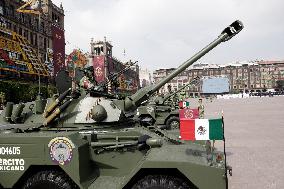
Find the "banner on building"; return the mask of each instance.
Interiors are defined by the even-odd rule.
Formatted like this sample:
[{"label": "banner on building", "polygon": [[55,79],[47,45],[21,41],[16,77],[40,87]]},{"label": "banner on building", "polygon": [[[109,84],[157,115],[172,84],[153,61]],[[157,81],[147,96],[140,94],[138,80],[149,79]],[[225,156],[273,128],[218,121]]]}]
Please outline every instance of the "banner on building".
[{"label": "banner on building", "polygon": [[54,70],[54,75],[56,75],[58,71],[65,68],[65,41],[64,30],[61,29],[54,25],[53,24],[51,28],[52,30],[53,48],[53,52]]},{"label": "banner on building", "polygon": [[93,64],[94,72],[95,80],[99,83],[101,83],[105,81],[105,56],[97,56],[93,58]]}]

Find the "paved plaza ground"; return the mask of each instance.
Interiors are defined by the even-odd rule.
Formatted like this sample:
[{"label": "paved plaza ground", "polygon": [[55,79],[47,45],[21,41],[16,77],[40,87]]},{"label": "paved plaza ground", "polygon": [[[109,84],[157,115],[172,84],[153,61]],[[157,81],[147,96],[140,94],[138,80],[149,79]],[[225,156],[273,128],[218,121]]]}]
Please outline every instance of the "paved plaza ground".
[{"label": "paved plaza ground", "polygon": [[[284,189],[284,97],[276,97],[263,97],[240,99],[229,99],[231,100],[222,99],[204,102],[206,117],[214,117],[219,114],[223,109],[224,113],[226,147],[228,164],[233,167],[233,176],[229,178],[229,189]],[[220,142],[216,145],[220,151],[221,144]]]}]

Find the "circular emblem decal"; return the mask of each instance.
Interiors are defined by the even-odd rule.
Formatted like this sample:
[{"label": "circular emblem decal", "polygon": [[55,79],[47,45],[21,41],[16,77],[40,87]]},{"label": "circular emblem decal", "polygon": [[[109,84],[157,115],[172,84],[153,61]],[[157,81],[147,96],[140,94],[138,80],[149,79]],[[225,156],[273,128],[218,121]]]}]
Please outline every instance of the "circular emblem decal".
[{"label": "circular emblem decal", "polygon": [[72,159],[73,155],[73,150],[75,147],[75,146],[71,140],[65,137],[56,137],[49,142],[48,146],[50,149],[50,156],[53,162],[57,163],[55,164],[65,165],[69,163]]}]

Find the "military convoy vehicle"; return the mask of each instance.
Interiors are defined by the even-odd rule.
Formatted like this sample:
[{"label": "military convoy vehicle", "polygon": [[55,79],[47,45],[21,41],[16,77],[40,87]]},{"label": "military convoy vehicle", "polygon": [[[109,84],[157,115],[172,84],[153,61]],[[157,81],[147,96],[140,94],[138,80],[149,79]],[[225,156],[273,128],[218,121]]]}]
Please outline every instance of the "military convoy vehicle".
[{"label": "military convoy vehicle", "polygon": [[197,85],[199,81],[199,78],[194,78],[191,82],[183,86],[176,91],[168,94],[165,96],[158,96],[151,102],[147,104],[139,106],[137,110],[136,117],[138,117],[139,121],[142,126],[152,125],[154,124],[158,127],[162,129],[179,129],[179,125],[180,123],[179,118],[179,114],[178,101],[175,97],[178,93],[180,91],[188,87],[193,85]]},{"label": "military convoy vehicle", "polygon": [[228,187],[227,173],[230,169],[226,162],[226,157],[224,153],[213,149],[211,145],[189,144],[170,136],[156,127],[140,127],[133,118],[137,107],[170,80],[183,71],[189,66],[219,44],[230,39],[243,29],[241,21],[235,21],[228,27],[211,43],[184,63],[173,72],[158,83],[139,90],[133,95],[122,100],[94,97],[81,88],[76,90],[68,89],[55,99],[45,99],[39,98],[33,102],[16,104],[8,103],[0,117],[0,187],[21,189],[71,189],[75,188],[88,189],[113,189],[130,188],[134,189],[167,188],[177,188],[184,189],[193,188],[210,189],[214,188],[221,189]]}]

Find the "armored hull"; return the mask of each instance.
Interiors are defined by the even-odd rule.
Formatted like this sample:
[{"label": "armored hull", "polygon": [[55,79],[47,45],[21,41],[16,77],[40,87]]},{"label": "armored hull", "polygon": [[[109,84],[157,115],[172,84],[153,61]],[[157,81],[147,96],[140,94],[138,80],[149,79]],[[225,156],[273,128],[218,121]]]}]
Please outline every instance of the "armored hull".
[{"label": "armored hull", "polygon": [[[21,186],[25,179],[35,174],[38,169],[45,170],[56,170],[65,172],[79,188],[102,188],[107,189],[132,187],[139,180],[148,175],[167,175],[183,178],[190,188],[226,188],[226,170],[223,162],[218,163],[211,157],[222,152],[206,152],[206,146],[199,144],[184,144],[179,141],[172,138],[163,137],[163,132],[143,127],[136,127],[127,129],[108,131],[101,129],[93,133],[89,130],[73,131],[60,131],[56,132],[52,131],[43,131],[28,133],[1,133],[0,141],[1,145],[0,183],[4,186],[8,188],[15,186]],[[149,147],[143,148],[136,145],[137,140],[146,135],[152,137],[153,144]],[[66,145],[66,148],[61,148],[60,152],[55,148],[61,145]],[[65,155],[61,161],[60,156],[56,156],[57,152]],[[7,153],[4,149],[8,149]]]}]

